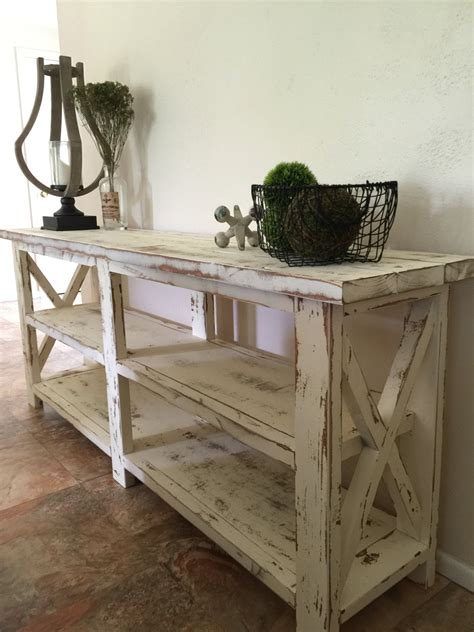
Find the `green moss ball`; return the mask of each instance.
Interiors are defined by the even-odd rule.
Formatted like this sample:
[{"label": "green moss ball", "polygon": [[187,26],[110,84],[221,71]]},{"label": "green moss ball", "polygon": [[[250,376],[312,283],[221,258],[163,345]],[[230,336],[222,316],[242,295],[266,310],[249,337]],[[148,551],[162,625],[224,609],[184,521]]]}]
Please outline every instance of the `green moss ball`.
[{"label": "green moss ball", "polygon": [[287,251],[290,247],[284,232],[284,225],[285,217],[296,191],[292,191],[289,187],[298,187],[310,185],[317,183],[316,177],[305,164],[298,162],[282,162],[275,166],[267,175],[264,180],[264,185],[270,187],[288,187],[280,190],[276,189],[267,189],[264,194],[265,212],[261,225],[261,229],[269,246],[281,250]]},{"label": "green moss ball", "polygon": [[268,173],[264,180],[264,185],[269,186],[300,186],[313,184],[317,183],[316,178],[307,165],[299,162],[281,162],[268,172]]},{"label": "green moss ball", "polygon": [[293,252],[298,255],[314,259],[320,262],[343,258],[350,246],[356,238],[359,230],[363,212],[357,202],[345,188],[320,187],[315,188],[302,191],[295,196],[291,203],[285,220],[284,233]]}]

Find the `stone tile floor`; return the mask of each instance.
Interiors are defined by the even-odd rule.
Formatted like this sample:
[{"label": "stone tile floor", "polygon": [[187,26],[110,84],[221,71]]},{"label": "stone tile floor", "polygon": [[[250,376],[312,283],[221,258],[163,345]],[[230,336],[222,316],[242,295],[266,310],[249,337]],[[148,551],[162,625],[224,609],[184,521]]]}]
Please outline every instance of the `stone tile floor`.
[{"label": "stone tile floor", "polygon": [[[0,632],[109,632],[292,632],[295,628],[293,611],[142,484],[125,490],[111,480],[109,459],[49,407],[34,412],[26,403],[19,330],[15,303],[2,303],[0,311]],[[474,595],[439,576],[434,587],[427,591],[405,579],[341,627],[344,632],[474,632]],[[58,344],[46,368],[52,371],[71,367],[82,361],[76,353]]]}]

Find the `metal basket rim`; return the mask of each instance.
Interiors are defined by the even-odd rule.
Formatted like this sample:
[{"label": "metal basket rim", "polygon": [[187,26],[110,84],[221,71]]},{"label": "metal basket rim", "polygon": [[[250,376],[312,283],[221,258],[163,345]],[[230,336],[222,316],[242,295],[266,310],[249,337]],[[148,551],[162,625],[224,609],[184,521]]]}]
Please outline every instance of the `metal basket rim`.
[{"label": "metal basket rim", "polygon": [[306,190],[323,188],[344,187],[362,188],[375,187],[379,187],[383,186],[387,187],[398,187],[398,181],[384,181],[372,182],[366,181],[365,183],[355,184],[329,184],[315,183],[307,185],[276,185],[254,184],[251,185],[251,190],[258,189],[302,189]]}]

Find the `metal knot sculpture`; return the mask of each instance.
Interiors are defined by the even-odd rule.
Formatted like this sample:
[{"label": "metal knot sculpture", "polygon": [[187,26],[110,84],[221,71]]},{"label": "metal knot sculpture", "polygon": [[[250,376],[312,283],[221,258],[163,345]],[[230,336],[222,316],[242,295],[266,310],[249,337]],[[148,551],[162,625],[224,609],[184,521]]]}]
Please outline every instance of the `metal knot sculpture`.
[{"label": "metal knot sculpture", "polygon": [[256,214],[254,208],[251,208],[247,216],[242,216],[239,205],[234,205],[234,215],[231,215],[230,210],[225,206],[220,206],[215,210],[214,215],[215,219],[221,223],[227,223],[230,227],[224,232],[218,232],[215,236],[215,242],[218,247],[223,248],[227,247],[232,237],[236,238],[237,243],[239,250],[245,250],[245,237],[250,246],[254,247],[258,246],[258,233],[249,228],[250,223],[256,219]]}]

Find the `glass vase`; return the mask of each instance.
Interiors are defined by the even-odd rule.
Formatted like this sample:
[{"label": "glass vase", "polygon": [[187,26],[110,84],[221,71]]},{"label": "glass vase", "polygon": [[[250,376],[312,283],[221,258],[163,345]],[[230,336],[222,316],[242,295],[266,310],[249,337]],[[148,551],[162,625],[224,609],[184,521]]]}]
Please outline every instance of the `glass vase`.
[{"label": "glass vase", "polygon": [[56,141],[58,140],[49,142],[49,152],[51,175],[52,188],[62,191],[66,189],[70,180],[70,166],[71,162],[70,155],[70,143],[67,141]]},{"label": "glass vase", "polygon": [[119,176],[117,172],[111,178],[109,168],[104,165],[104,176],[99,183],[99,189],[101,200],[103,223],[104,229],[119,230],[124,230],[128,227],[127,206],[127,186],[125,180]]}]

